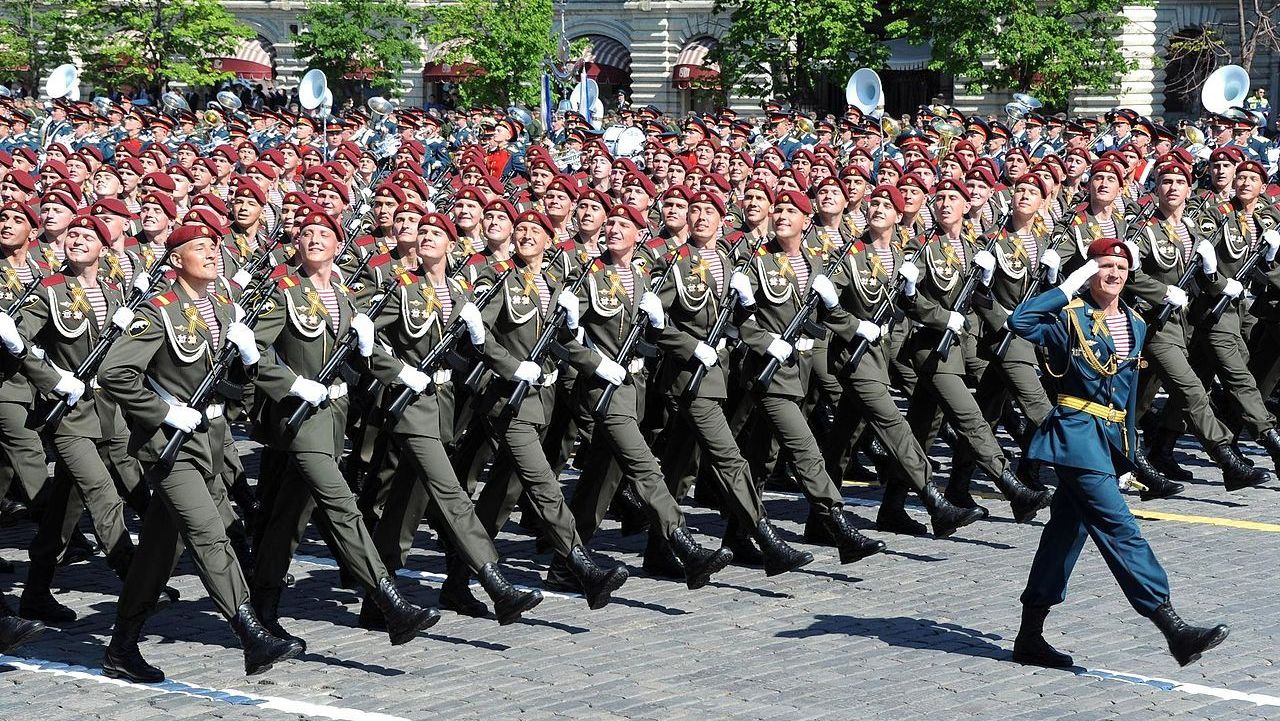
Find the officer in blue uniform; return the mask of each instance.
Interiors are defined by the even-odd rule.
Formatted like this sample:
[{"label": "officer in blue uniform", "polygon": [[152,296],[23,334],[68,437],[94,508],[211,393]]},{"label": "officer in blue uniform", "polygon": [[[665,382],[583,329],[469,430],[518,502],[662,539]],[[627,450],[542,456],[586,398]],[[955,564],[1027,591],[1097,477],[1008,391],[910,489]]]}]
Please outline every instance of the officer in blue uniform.
[{"label": "officer in blue uniform", "polygon": [[1054,466],[1059,483],[1022,598],[1022,624],[1014,644],[1013,659],[1024,664],[1063,668],[1072,666],[1071,657],[1054,649],[1043,637],[1043,623],[1051,606],[1063,602],[1069,578],[1087,536],[1092,538],[1133,608],[1160,627],[1176,660],[1184,667],[1227,638],[1228,627],[1200,628],[1186,625],[1171,608],[1168,578],[1120,494],[1119,477],[1133,472],[1138,374],[1147,327],[1141,317],[1120,299],[1137,249],[1115,238],[1100,238],[1087,247],[1088,261],[1057,287],[1019,305],[1007,321],[1013,332],[1047,351],[1046,370],[1054,379],[1059,393],[1057,403],[1032,440],[1026,457]]}]

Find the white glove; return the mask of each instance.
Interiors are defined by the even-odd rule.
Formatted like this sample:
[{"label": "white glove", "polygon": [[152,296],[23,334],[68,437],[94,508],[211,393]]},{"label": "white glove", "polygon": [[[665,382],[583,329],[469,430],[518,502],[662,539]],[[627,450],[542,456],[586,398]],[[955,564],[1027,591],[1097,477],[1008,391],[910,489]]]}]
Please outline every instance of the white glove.
[{"label": "white glove", "polygon": [[870,321],[864,320],[859,320],[857,328],[855,332],[856,335],[865,339],[871,343],[875,343],[881,335],[882,331],[880,326]]},{"label": "white glove", "polygon": [[1052,284],[1057,282],[1058,277],[1061,265],[1061,259],[1057,252],[1051,249],[1046,249],[1043,253],[1040,259],[1041,265],[1045,267],[1047,275],[1047,282]]},{"label": "white glove", "polygon": [[120,306],[111,316],[110,322],[121,330],[127,330],[130,325],[133,321],[135,317],[135,312],[125,306]]},{"label": "white glove", "polygon": [[719,360],[719,356],[715,349],[706,343],[699,341],[695,347],[693,353],[694,357],[705,366],[709,368],[715,365]]},{"label": "white glove", "polygon": [[227,327],[226,334],[226,340],[236,346],[242,362],[245,366],[251,366],[257,363],[260,357],[255,336],[252,329],[241,322],[234,322]]},{"label": "white glove", "polygon": [[329,398],[328,388],[313,380],[299,376],[289,388],[288,395],[298,397],[314,407],[318,406]]},{"label": "white glove", "polygon": [[245,318],[246,314],[242,306],[233,302],[232,304],[234,322],[241,322]]},{"label": "white glove", "polygon": [[1090,259],[1079,268],[1072,272],[1059,284],[1058,288],[1070,299],[1098,272],[1098,264],[1096,260]]},{"label": "white glove", "polygon": [[484,344],[486,336],[482,317],[479,308],[473,303],[469,301],[462,305],[459,311],[459,316],[466,326],[473,345],[479,346]]},{"label": "white glove", "polygon": [[144,294],[150,290],[152,283],[149,274],[143,272],[139,272],[135,274],[132,287]]},{"label": "white glove", "polygon": [[1230,278],[1226,282],[1223,292],[1223,294],[1232,299],[1238,299],[1244,292],[1244,288],[1242,284],[1234,278]]},{"label": "white glove", "polygon": [[898,275],[903,279],[904,283],[902,289],[902,294],[909,297],[916,295],[916,285],[919,279],[920,272],[918,267],[914,263],[908,262],[902,262],[898,269]]},{"label": "white glove", "polygon": [[824,305],[828,308],[834,308],[838,303],[838,295],[834,286],[828,277],[822,274],[813,276],[810,287],[815,292],[819,295]]},{"label": "white glove", "polygon": [[949,315],[945,326],[950,330],[956,333],[960,333],[964,329],[965,323],[965,316],[955,311],[949,311]]},{"label": "white glove", "polygon": [[789,359],[793,352],[793,346],[779,338],[775,338],[766,349],[766,352],[780,362],[785,363]]},{"label": "white glove", "polygon": [[203,419],[202,414],[197,410],[187,406],[171,405],[164,419],[163,423],[177,430],[187,433],[192,433],[201,423]]},{"label": "white glove", "polygon": [[1142,257],[1136,243],[1130,240],[1124,240],[1123,243],[1128,250],[1132,259],[1133,259],[1130,270],[1135,269],[1140,262]]},{"label": "white glove", "polygon": [[994,275],[994,271],[996,260],[993,254],[983,249],[976,253],[973,260],[974,264],[982,270],[981,281],[983,285],[990,285]]},{"label": "white glove", "polygon": [[567,290],[561,290],[556,299],[557,305],[565,310],[567,327],[571,330],[575,330],[579,327],[580,311],[580,300],[575,294]]},{"label": "white glove", "polygon": [[739,271],[734,271],[731,275],[729,284],[731,289],[737,293],[741,305],[749,307],[755,305],[754,289],[752,287],[749,277]]},{"label": "white glove", "polygon": [[1206,275],[1214,275],[1217,271],[1217,261],[1216,252],[1212,244],[1207,240],[1202,240],[1195,246],[1195,254],[1200,257],[1203,269]]},{"label": "white glove", "polygon": [[416,393],[423,393],[431,383],[431,378],[425,373],[412,366],[405,364],[397,376],[398,381],[412,390]]},{"label": "white glove", "polygon": [[661,301],[657,295],[650,291],[646,291],[641,296],[639,300],[639,306],[647,315],[649,324],[656,329],[660,329],[664,326],[665,320],[665,315]]},{"label": "white glove", "polygon": [[531,383],[536,383],[543,374],[539,365],[531,361],[521,361],[514,374],[515,380]]},{"label": "white glove", "polygon": [[370,317],[362,313],[358,313],[352,318],[351,327],[357,334],[357,342],[360,355],[367,358],[371,356],[373,348],[375,331],[374,323]]},{"label": "white glove", "polygon": [[618,363],[600,354],[599,363],[595,370],[595,375],[610,384],[617,386],[621,385],[624,381],[627,375],[627,371]]},{"label": "white glove", "polygon": [[68,406],[74,406],[81,398],[85,392],[86,388],[85,383],[69,373],[63,373],[60,379],[54,387],[53,391],[65,397]]},{"label": "white glove", "polygon": [[1164,297],[1164,302],[1169,304],[1180,310],[1187,307],[1189,300],[1185,291],[1177,286],[1169,285],[1166,288],[1166,293]]},{"label": "white glove", "polygon": [[251,274],[242,268],[240,269],[233,275],[232,280],[235,284],[241,288],[247,287],[253,278]]},{"label": "white glove", "polygon": [[12,354],[16,356],[23,352],[25,345],[16,327],[15,321],[8,313],[0,312],[0,343]]},{"label": "white glove", "polygon": [[1274,229],[1269,229],[1262,234],[1261,240],[1267,247],[1265,258],[1268,262],[1273,262],[1276,258],[1278,249],[1280,251],[1280,233]]}]

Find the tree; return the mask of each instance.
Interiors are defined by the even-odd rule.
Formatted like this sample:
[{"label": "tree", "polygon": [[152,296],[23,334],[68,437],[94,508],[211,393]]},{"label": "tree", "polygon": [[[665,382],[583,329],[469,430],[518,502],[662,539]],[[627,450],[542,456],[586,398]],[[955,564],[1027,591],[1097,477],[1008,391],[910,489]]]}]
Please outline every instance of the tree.
[{"label": "tree", "polygon": [[332,85],[341,88],[349,82],[366,80],[375,85],[389,83],[399,78],[405,63],[415,64],[421,61],[421,50],[416,39],[417,29],[422,21],[422,13],[404,0],[308,0],[305,11],[299,16],[301,31],[294,36],[296,55],[307,62],[309,67],[324,70]]},{"label": "tree", "polygon": [[1118,36],[1125,22],[1123,6],[1134,4],[1131,0],[895,0],[894,11],[900,16],[886,27],[889,36],[908,38],[916,42],[932,41],[933,53],[929,68],[961,77],[971,91],[1009,90],[1028,92],[1052,106],[1063,107],[1074,89],[1088,89],[1103,92],[1113,91],[1123,73],[1136,66],[1122,54]]},{"label": "tree", "polygon": [[756,97],[769,95],[785,97],[797,104],[813,107],[818,101],[817,92],[824,81],[838,83],[840,87],[858,66],[878,67],[888,52],[871,29],[879,14],[876,0],[820,0],[816,2],[798,2],[794,0],[715,0],[715,11],[730,13],[730,27],[711,54],[711,59],[719,63],[722,88],[727,90],[735,88],[743,94]]},{"label": "tree", "polygon": [[51,7],[46,3],[33,0],[0,0],[0,77],[20,79],[29,92],[34,93],[48,70],[70,60],[69,41],[75,35],[65,9]]},{"label": "tree", "polygon": [[552,34],[553,8],[551,0],[460,0],[459,2],[432,8],[432,21],[426,28],[427,38],[434,44],[448,44],[451,49],[442,54],[441,61],[453,63],[473,63],[484,71],[460,79],[458,92],[460,102],[466,104],[487,103],[505,105],[516,101],[535,106],[539,101],[539,83],[543,70],[543,59],[556,55],[557,37]]},{"label": "tree", "polygon": [[77,0],[69,6],[75,12],[79,33],[75,47],[85,64],[84,79],[104,87],[118,87],[124,84],[139,84],[158,89],[168,82],[177,81],[192,85],[211,85],[235,76],[213,68],[212,59],[231,53],[242,39],[254,36],[251,29],[228,12],[218,0]]},{"label": "tree", "polygon": [[[1250,71],[1257,56],[1264,52],[1280,50],[1280,30],[1275,19],[1280,12],[1280,0],[1238,0],[1231,12],[1224,21],[1192,27],[1175,28],[1168,40],[1165,94],[1191,95],[1198,90],[1210,72],[1222,65],[1235,63]],[[1169,73],[1169,68],[1176,68],[1185,72]]]}]

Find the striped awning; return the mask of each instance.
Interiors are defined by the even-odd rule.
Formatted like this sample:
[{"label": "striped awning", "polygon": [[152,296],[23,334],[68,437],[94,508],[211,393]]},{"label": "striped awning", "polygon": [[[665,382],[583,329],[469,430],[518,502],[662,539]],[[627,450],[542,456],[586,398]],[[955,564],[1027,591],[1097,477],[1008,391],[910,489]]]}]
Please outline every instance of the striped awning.
[{"label": "striped awning", "polygon": [[214,58],[212,62],[214,69],[229,72],[235,73],[238,78],[250,80],[270,80],[274,75],[274,64],[272,56],[263,41],[259,38],[249,38],[241,41],[233,53],[226,57]]},{"label": "striped awning", "polygon": [[932,58],[932,43],[914,44],[905,39],[895,39],[883,42],[890,54],[886,64],[887,69],[902,71],[925,69]]},{"label": "striped awning", "polygon": [[673,67],[673,82],[678,89],[689,89],[695,87],[713,88],[718,86],[720,71],[719,64],[708,62],[707,58],[716,45],[716,40],[708,36],[703,36],[689,41],[679,54]]},{"label": "striped awning", "polygon": [[626,84],[630,82],[631,56],[629,49],[620,42],[604,35],[588,35],[583,36],[591,42],[592,48],[590,59],[586,66],[588,76],[600,83],[615,84]]}]

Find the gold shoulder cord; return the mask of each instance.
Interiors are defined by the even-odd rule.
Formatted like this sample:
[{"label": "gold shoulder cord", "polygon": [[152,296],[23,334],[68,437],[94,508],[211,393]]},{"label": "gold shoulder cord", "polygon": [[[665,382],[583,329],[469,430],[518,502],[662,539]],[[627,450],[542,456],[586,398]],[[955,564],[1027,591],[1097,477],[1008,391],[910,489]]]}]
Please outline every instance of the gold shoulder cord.
[{"label": "gold shoulder cord", "polygon": [[[1118,373],[1119,365],[1118,356],[1114,354],[1105,364],[1101,362],[1089,343],[1076,313],[1072,312],[1068,318],[1074,335],[1079,339],[1082,355],[1089,366],[1104,377],[1112,377]],[[1095,317],[1095,323],[1102,322],[1100,315]]]}]

